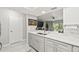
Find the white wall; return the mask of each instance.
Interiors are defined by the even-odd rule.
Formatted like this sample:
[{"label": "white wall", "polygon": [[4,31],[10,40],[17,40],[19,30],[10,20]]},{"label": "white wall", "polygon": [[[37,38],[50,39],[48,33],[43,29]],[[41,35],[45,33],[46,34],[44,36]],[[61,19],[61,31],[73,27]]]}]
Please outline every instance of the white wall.
[{"label": "white wall", "polygon": [[64,8],[63,11],[63,15],[64,25],[67,24],[79,24],[79,7],[67,7],[69,8]]},{"label": "white wall", "polygon": [[[12,24],[15,28],[16,27],[17,32],[16,30],[15,35],[16,37],[17,35],[17,39],[23,39],[23,25],[24,15],[19,13],[15,11],[4,8],[0,8],[0,14],[1,28],[1,34],[0,41],[4,44],[10,43],[9,42],[10,40],[9,33],[10,35],[9,31],[12,30],[14,31],[14,27],[13,29]],[[10,22],[10,23],[9,24],[9,22]],[[16,39],[15,38],[15,40],[16,40]]]},{"label": "white wall", "polygon": [[9,22],[8,18],[9,20],[8,15],[8,10],[1,8],[0,9],[0,15],[1,27],[1,32],[0,41],[4,44],[8,43],[9,41]]},{"label": "white wall", "polygon": [[28,15],[27,13],[27,18],[29,19],[33,19],[37,20],[37,17],[32,15]]}]

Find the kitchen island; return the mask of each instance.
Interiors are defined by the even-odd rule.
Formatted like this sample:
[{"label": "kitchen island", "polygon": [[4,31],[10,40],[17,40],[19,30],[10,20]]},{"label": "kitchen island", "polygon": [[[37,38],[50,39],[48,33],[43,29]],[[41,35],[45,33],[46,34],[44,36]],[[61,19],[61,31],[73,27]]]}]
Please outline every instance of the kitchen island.
[{"label": "kitchen island", "polygon": [[[54,32],[54,31],[46,31],[44,32],[44,31],[38,31],[38,30],[35,30],[35,31],[29,31],[29,45],[31,45],[33,48],[35,48],[37,51],[40,51],[40,52],[74,52],[75,51],[76,52],[77,51],[78,52],[79,51],[79,36],[78,35],[75,35],[70,33],[58,33],[58,32]],[[46,35],[43,35],[43,34],[38,34],[38,33],[45,33]],[[35,45],[32,44],[30,43],[36,43]],[[32,41],[32,42],[30,42],[30,41]],[[36,47],[35,45],[37,45]],[[38,40],[36,41],[36,40]],[[38,43],[40,43],[38,44]],[[35,37],[34,36],[35,36]],[[32,39],[32,40],[31,40]],[[35,39],[36,39],[36,40]],[[35,40],[35,41],[34,40]],[[39,40],[39,41],[38,41]],[[37,43],[36,42],[37,42]],[[34,46],[35,46],[35,47]]]}]

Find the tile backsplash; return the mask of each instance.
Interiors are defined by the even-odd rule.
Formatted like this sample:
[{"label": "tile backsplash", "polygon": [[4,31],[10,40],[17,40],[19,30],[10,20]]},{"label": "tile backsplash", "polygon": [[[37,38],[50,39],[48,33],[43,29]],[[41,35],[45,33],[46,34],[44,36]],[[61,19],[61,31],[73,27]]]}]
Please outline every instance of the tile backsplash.
[{"label": "tile backsplash", "polygon": [[67,33],[79,34],[79,26],[78,28],[79,25],[75,25],[71,24],[73,25],[64,25],[64,32]]}]

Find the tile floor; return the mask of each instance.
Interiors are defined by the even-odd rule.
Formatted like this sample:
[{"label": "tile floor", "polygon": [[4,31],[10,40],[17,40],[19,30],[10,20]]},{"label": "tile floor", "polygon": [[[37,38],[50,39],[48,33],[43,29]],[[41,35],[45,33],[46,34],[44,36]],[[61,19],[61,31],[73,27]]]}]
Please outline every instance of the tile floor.
[{"label": "tile floor", "polygon": [[34,52],[36,51],[23,42],[17,42],[19,43],[12,44],[8,46],[1,49],[1,52]]}]

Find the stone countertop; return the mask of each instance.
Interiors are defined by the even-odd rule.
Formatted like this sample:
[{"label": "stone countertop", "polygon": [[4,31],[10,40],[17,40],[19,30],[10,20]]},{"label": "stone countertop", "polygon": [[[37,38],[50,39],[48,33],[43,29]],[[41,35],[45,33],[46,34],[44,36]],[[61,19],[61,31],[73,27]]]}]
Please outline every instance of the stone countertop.
[{"label": "stone countertop", "polygon": [[[29,33],[30,33],[41,36],[47,38],[59,41],[73,45],[78,46],[79,46],[79,36],[75,34],[65,33],[61,33],[50,31],[45,31],[47,32],[41,31],[36,30],[34,31],[29,31]],[[41,35],[37,33],[46,33],[48,35]]]}]

